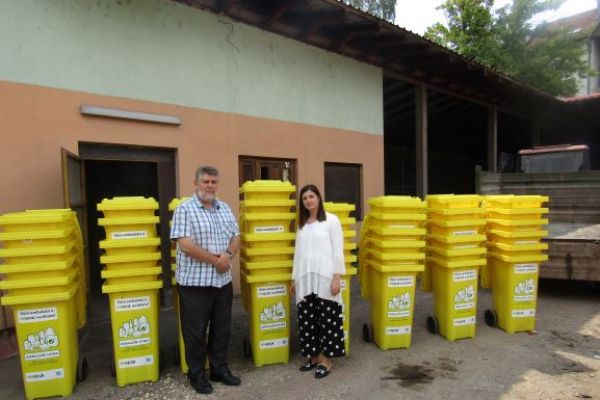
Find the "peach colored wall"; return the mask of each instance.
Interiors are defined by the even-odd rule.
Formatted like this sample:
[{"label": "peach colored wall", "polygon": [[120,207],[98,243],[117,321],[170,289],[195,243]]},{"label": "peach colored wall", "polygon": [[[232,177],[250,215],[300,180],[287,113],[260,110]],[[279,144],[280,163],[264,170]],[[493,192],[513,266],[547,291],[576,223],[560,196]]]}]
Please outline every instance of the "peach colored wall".
[{"label": "peach colored wall", "polygon": [[[54,208],[63,206],[60,147],[77,154],[79,141],[166,147],[176,149],[178,156],[178,186],[180,195],[189,195],[193,189],[193,174],[198,164],[213,164],[221,170],[221,197],[237,211],[238,205],[238,155],[289,158],[297,159],[298,186],[313,182],[323,188],[324,180],[324,162],[343,162],[363,164],[363,199],[384,194],[383,136],[315,126],[135,100],[0,81],[0,186],[2,190],[0,198],[0,213],[23,210],[29,208]],[[179,127],[94,117],[84,117],[78,112],[81,104],[89,104],[175,115],[183,119]]]}]

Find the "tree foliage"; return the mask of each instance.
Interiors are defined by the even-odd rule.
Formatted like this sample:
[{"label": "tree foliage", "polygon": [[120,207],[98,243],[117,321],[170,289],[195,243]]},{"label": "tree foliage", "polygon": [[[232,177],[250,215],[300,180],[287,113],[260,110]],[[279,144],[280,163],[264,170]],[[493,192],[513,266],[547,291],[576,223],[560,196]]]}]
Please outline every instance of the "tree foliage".
[{"label": "tree foliage", "polygon": [[343,2],[370,14],[374,15],[391,22],[395,20],[395,10],[396,0],[343,0]]},{"label": "tree foliage", "polygon": [[493,10],[494,0],[447,0],[440,7],[446,15],[447,26],[437,22],[426,30],[425,37],[451,49],[465,56],[478,61],[550,94],[567,96],[574,95],[577,91],[577,77],[587,76],[590,72],[584,57],[586,49],[583,39],[591,32],[578,32],[572,27],[567,26],[550,28],[548,24],[534,26],[530,21],[537,13],[558,8],[564,0],[515,0],[510,4],[495,11]]}]

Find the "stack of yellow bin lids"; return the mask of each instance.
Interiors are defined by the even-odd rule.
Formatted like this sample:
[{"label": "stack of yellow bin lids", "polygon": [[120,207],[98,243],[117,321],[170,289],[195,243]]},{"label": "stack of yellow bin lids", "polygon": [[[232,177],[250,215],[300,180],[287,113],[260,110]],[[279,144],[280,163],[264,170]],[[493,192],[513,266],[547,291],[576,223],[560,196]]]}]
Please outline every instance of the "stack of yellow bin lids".
[{"label": "stack of yellow bin lids", "polygon": [[344,256],[346,273],[341,278],[341,288],[343,304],[343,324],[345,339],[345,354],[349,355],[350,336],[349,338],[350,326],[350,316],[351,276],[356,275],[357,269],[351,264],[357,262],[357,257],[353,252],[357,247],[357,243],[354,241],[356,236],[356,230],[354,226],[356,222],[355,218],[349,215],[356,209],[354,204],[343,203],[325,202],[324,207],[325,211],[336,215],[339,219],[342,225],[344,240]]},{"label": "stack of yellow bin lids", "polygon": [[293,211],[295,187],[289,182],[279,181],[259,180],[245,182],[240,189],[242,199],[240,203],[240,228],[242,235],[241,266],[241,287],[244,306],[250,315],[250,340],[243,343],[247,357],[252,354],[256,366],[289,362],[289,343],[290,323],[289,312],[290,302],[288,288],[292,270],[295,235],[292,228],[296,215]]},{"label": "stack of yellow bin lids", "polygon": [[12,306],[18,339],[26,398],[33,398],[71,395],[76,380],[84,380],[87,367],[78,352],[77,330],[86,324],[87,276],[85,268],[82,237],[75,213],[68,209],[31,210],[0,215],[0,260],[0,272],[3,276],[0,287],[4,294],[0,301],[3,306]]},{"label": "stack of yellow bin lids", "polygon": [[416,197],[402,196],[382,196],[369,199],[370,209],[363,223],[359,248],[359,275],[361,283],[361,292],[364,297],[369,299],[371,308],[371,335],[366,323],[363,327],[363,335],[366,340],[372,339],[382,349],[410,347],[411,341],[416,275],[424,269],[425,249],[424,236],[426,232],[423,226],[426,218],[424,201]]},{"label": "stack of yellow bin lids", "polygon": [[443,195],[427,195],[426,200],[428,205],[427,234],[427,265],[423,280],[423,289],[434,289],[434,316],[428,318],[428,329],[432,332],[438,332],[448,340],[475,337],[475,326],[478,274],[478,270],[486,264],[485,210],[481,206],[481,197],[477,195],[461,195],[445,194]]},{"label": "stack of yellow bin lids", "polygon": [[109,294],[113,337],[115,367],[118,386],[144,381],[157,381],[159,372],[158,347],[158,290],[162,287],[160,260],[160,239],[157,235],[156,225],[160,218],[154,215],[159,206],[155,199],[134,196],[103,200],[96,208],[103,213],[104,218],[99,218],[98,222],[105,230],[107,238],[98,244],[106,253],[100,257],[100,262],[106,266],[100,274],[105,281],[101,292]]},{"label": "stack of yellow bin lids", "polygon": [[548,223],[548,219],[542,217],[550,210],[541,206],[550,199],[546,196],[532,195],[488,195],[485,199],[488,220],[488,258],[489,270],[483,282],[485,286],[492,286],[494,309],[485,312],[486,323],[497,326],[510,333],[534,330],[537,299],[537,287],[540,263],[547,260],[548,256],[543,253],[548,247],[547,243],[542,243],[541,239],[549,234],[543,227]]},{"label": "stack of yellow bin lids", "polygon": [[[179,361],[181,370],[183,373],[187,373],[188,367],[185,356],[185,346],[182,333],[180,315],[179,296],[175,277],[176,263],[176,243],[172,242],[170,252],[171,256],[171,283],[173,287],[173,305],[176,313],[178,324],[178,345],[174,352],[175,358]],[[174,212],[177,207],[184,201],[187,200],[187,196],[183,198],[174,198],[169,204],[169,211]],[[169,224],[170,228],[172,228],[172,219]]]}]

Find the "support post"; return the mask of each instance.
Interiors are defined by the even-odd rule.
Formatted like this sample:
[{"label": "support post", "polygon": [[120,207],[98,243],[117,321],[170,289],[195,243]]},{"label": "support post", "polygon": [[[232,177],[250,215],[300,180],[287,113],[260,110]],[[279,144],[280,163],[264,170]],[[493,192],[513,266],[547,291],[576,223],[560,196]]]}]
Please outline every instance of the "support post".
[{"label": "support post", "polygon": [[415,99],[416,109],[415,108],[416,119],[416,194],[424,199],[428,192],[428,171],[427,134],[428,130],[427,93],[427,87],[423,84],[417,84],[415,87]]},{"label": "support post", "polygon": [[497,107],[488,107],[487,128],[487,170],[491,172],[497,172],[498,166],[498,144],[497,146],[498,138],[498,116]]}]

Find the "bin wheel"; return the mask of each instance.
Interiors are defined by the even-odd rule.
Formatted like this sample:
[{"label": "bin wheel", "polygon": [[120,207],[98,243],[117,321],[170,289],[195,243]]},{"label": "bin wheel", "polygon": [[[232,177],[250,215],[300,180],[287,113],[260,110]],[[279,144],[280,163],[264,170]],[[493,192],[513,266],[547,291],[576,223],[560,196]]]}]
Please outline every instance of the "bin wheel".
[{"label": "bin wheel", "polygon": [[496,327],[498,321],[497,317],[497,313],[492,309],[487,309],[484,314],[484,319],[486,324],[491,327]]},{"label": "bin wheel", "polygon": [[252,357],[252,352],[249,339],[247,338],[249,337],[244,337],[243,341],[242,342],[244,358],[249,359]]},{"label": "bin wheel", "polygon": [[371,341],[371,337],[369,325],[367,323],[363,323],[362,330],[362,337],[364,341],[365,342],[369,343]]},{"label": "bin wheel", "polygon": [[82,382],[87,378],[88,370],[88,363],[86,358],[79,355],[77,367],[76,378],[77,382]]},{"label": "bin wheel", "polygon": [[164,348],[163,347],[159,347],[159,361],[158,359],[159,367],[159,371],[164,371],[166,362],[165,364],[166,359],[165,354],[166,353]]},{"label": "bin wheel", "polygon": [[109,364],[110,372],[112,377],[116,377],[116,373],[115,360],[114,351],[111,351],[110,355],[109,356]]},{"label": "bin wheel", "polygon": [[439,333],[439,324],[437,318],[434,316],[428,316],[426,322],[426,327],[429,333],[435,334]]},{"label": "bin wheel", "polygon": [[180,349],[179,344],[174,344],[172,348],[173,354],[173,360],[175,365],[179,365],[181,364]]}]

